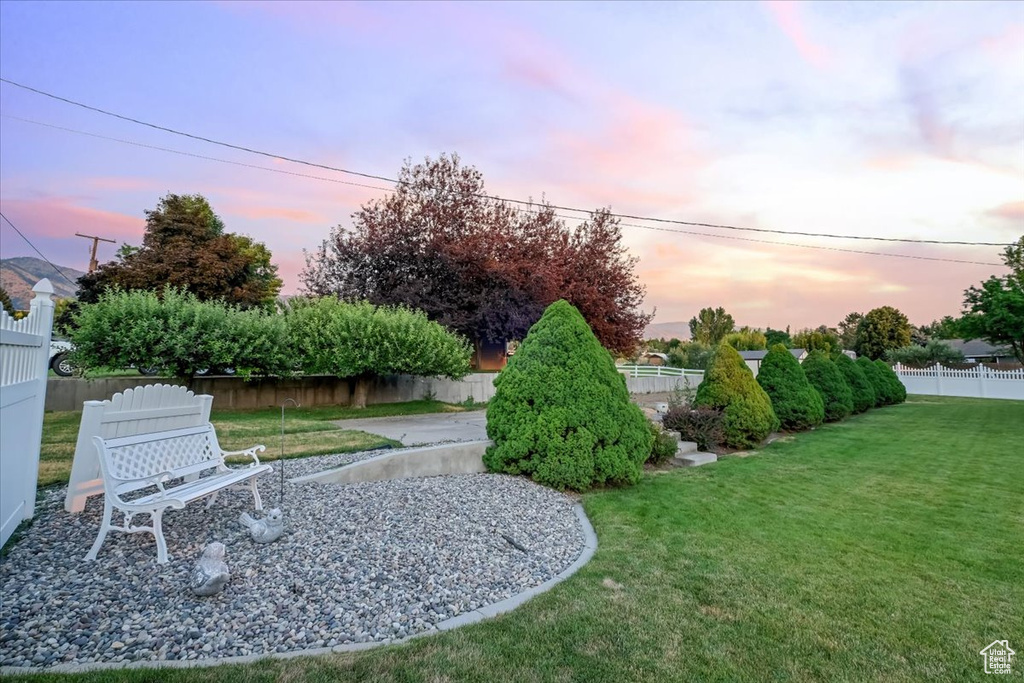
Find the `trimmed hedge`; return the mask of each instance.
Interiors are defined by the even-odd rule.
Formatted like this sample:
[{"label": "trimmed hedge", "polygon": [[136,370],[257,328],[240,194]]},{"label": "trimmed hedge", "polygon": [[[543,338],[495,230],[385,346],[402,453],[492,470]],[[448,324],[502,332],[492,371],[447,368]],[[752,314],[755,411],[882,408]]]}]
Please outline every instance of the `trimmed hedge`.
[{"label": "trimmed hedge", "polygon": [[883,361],[879,359],[874,361],[888,388],[888,402],[891,404],[897,404],[905,402],[907,394],[905,387],[891,367]]},{"label": "trimmed hedge", "polygon": [[757,379],[758,384],[765,390],[769,397],[782,429],[793,431],[805,430],[821,424],[824,419],[824,405],[822,397],[814,387],[810,384],[800,363],[783,344],[775,344],[762,361]]},{"label": "trimmed hedge", "polygon": [[874,390],[875,398],[874,407],[880,407],[889,404],[889,386],[887,381],[873,361],[865,356],[860,356],[855,362],[861,369]]},{"label": "trimmed hedge", "polygon": [[728,344],[720,344],[699,388],[693,404],[695,408],[707,407],[721,410],[725,445],[736,448],[745,448],[757,446],[773,431],[779,428],[779,421],[772,407],[771,400],[758,383],[738,352]]},{"label": "trimmed hedge", "polygon": [[852,391],[854,413],[860,413],[874,407],[876,399],[874,387],[861,368],[855,361],[841,352],[834,361],[839,369],[843,374]]},{"label": "trimmed hedge", "polygon": [[810,383],[818,390],[824,402],[825,414],[825,420],[829,422],[842,420],[852,414],[854,405],[852,391],[841,371],[824,351],[812,351],[803,362],[803,368]]},{"label": "trimmed hedge", "polygon": [[644,462],[652,452],[653,437],[641,409],[631,403],[624,377],[617,371],[612,356],[603,348],[578,310],[564,300],[551,304],[532,328],[505,369],[495,379],[496,392],[487,409],[487,435],[495,442],[486,452],[483,459],[489,471],[528,475],[539,483],[560,489],[585,490],[596,485],[637,483]]}]

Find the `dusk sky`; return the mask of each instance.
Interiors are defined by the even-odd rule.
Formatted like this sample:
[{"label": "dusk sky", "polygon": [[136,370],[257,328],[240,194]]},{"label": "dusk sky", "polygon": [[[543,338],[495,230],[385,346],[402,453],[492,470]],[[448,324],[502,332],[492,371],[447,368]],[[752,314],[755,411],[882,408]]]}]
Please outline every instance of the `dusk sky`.
[{"label": "dusk sky", "polygon": [[[916,239],[1009,243],[1024,234],[1024,2],[620,3],[48,3],[5,0],[0,6],[0,76],[10,80],[118,113],[198,135],[335,167],[395,178],[404,160],[455,152],[483,173],[489,193],[633,215],[781,230]],[[298,292],[303,257],[365,202],[384,195],[387,184],[218,147],[122,121],[4,84],[0,90],[0,209],[52,262],[86,270],[89,245],[75,231],[140,244],[146,211],[168,192],[204,194],[232,232],[248,234],[270,247],[288,293]],[[848,313],[893,304],[918,324],[961,311],[963,289],[1004,270],[998,247],[920,245],[753,233],[627,220],[623,230],[657,323],[689,319],[703,306],[724,306],[742,326],[833,326]],[[233,165],[45,127],[38,123],[326,180]],[[0,230],[0,257],[36,255],[5,223]],[[768,242],[984,262],[989,265],[928,261],[772,244]],[[114,258],[115,245],[102,245],[99,260]]]}]

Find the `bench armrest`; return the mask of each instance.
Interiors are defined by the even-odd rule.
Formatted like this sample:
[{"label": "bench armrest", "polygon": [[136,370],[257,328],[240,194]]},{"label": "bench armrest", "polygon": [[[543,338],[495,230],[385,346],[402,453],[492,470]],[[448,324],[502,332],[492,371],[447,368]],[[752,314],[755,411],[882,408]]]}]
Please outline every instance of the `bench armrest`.
[{"label": "bench armrest", "polygon": [[261,464],[257,454],[258,452],[262,452],[266,450],[266,445],[256,445],[256,446],[240,451],[222,451],[222,457],[241,455],[246,455],[251,457],[254,462],[249,466],[257,466]]}]

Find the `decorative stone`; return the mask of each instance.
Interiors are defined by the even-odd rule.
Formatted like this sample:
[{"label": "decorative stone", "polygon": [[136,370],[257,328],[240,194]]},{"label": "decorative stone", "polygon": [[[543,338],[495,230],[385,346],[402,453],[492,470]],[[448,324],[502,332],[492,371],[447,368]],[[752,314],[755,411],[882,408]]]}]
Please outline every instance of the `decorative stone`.
[{"label": "decorative stone", "polygon": [[191,572],[189,580],[189,586],[196,595],[205,596],[213,595],[221,591],[231,577],[224,559],[225,553],[225,545],[218,542],[212,542],[205,547],[202,555]]},{"label": "decorative stone", "polygon": [[269,511],[264,519],[255,519],[245,512],[240,515],[239,522],[248,528],[252,539],[258,543],[270,543],[280,538],[284,530],[284,520],[282,511],[278,508],[274,508]]}]

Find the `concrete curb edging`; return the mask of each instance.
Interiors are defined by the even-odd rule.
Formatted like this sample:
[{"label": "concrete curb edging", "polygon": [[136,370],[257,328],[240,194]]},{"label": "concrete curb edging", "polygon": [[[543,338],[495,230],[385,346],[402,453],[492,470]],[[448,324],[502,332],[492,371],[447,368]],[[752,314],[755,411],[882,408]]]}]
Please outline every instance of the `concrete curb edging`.
[{"label": "concrete curb edging", "polygon": [[504,600],[459,615],[438,623],[428,630],[400,639],[344,644],[335,646],[275,653],[189,660],[150,660],[126,662],[91,662],[78,664],[66,663],[44,668],[0,666],[0,675],[58,673],[65,674],[85,673],[93,671],[126,669],[201,668],[232,664],[247,664],[270,658],[282,660],[303,657],[357,652],[387,645],[400,644],[419,638],[434,635],[488,619],[513,610],[534,597],[549,590],[574,574],[589,561],[597,550],[598,543],[596,534],[581,504],[577,503],[573,508],[581,527],[584,538],[584,545],[580,554],[572,564],[553,578]]}]

